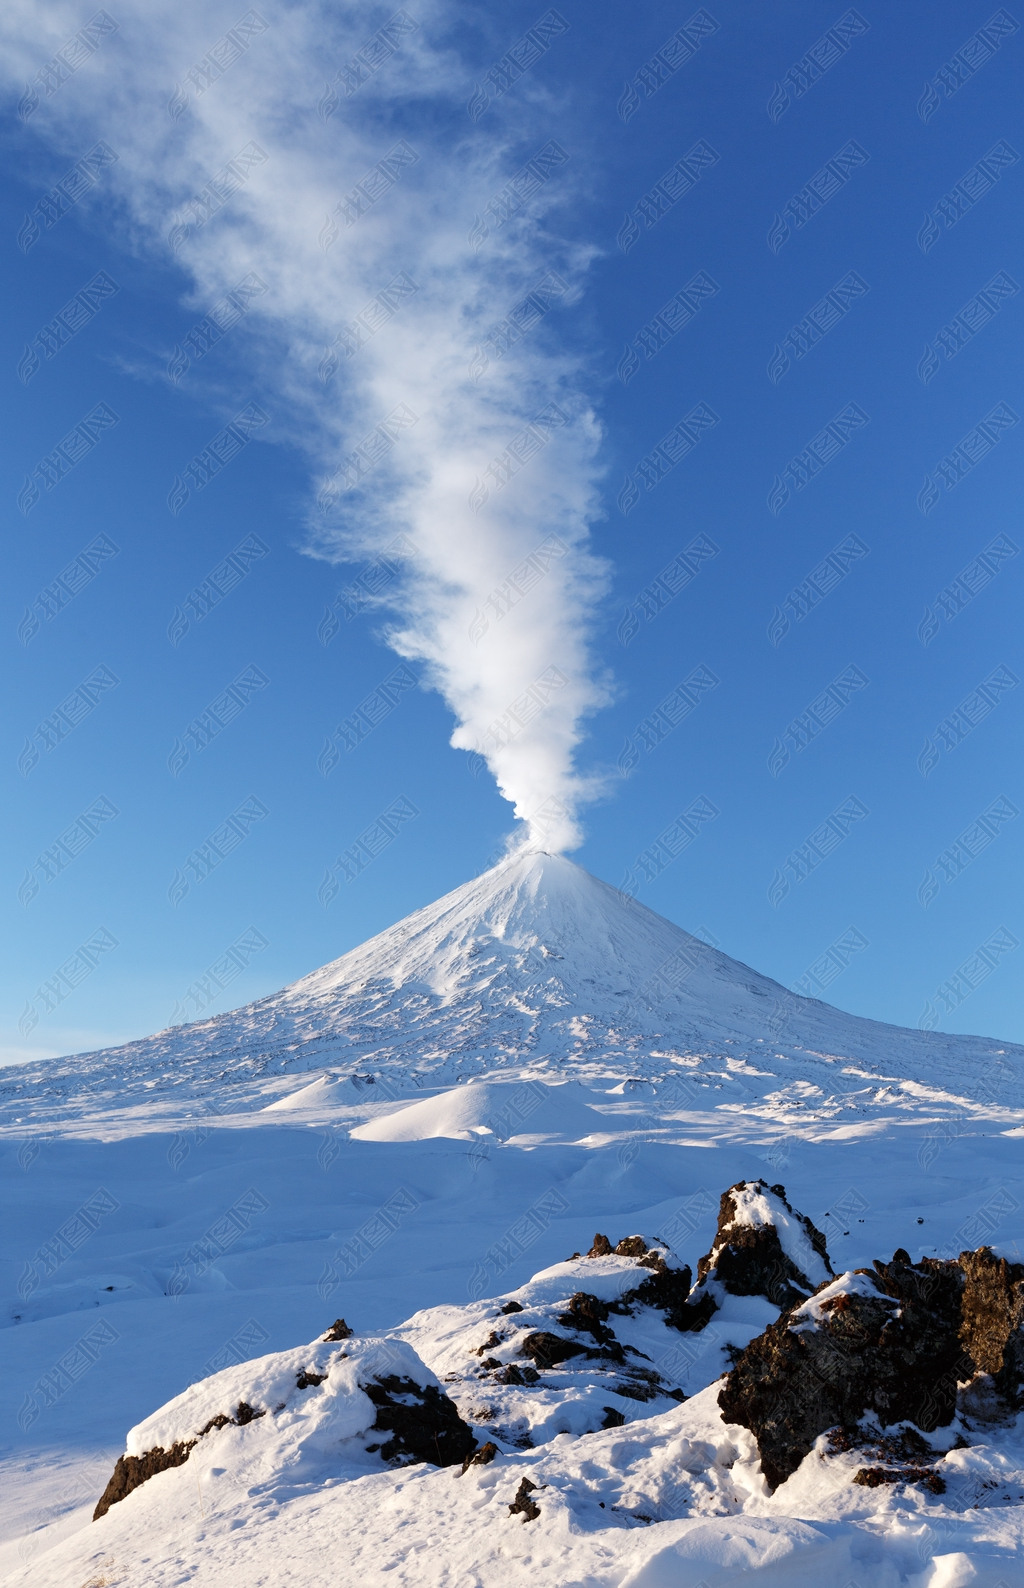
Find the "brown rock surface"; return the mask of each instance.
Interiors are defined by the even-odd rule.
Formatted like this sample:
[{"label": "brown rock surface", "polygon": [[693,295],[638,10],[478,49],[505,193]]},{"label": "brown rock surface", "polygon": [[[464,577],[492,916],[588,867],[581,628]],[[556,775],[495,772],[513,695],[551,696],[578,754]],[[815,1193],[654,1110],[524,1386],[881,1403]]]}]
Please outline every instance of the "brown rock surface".
[{"label": "brown rock surface", "polygon": [[778,1199],[790,1218],[801,1226],[811,1246],[821,1259],[828,1273],[832,1273],[824,1234],[804,1215],[792,1208],[781,1185],[769,1186],[762,1180],[738,1183],[722,1194],[716,1233],[711,1249],[698,1263],[698,1285],[716,1279],[731,1295],[762,1295],[779,1307],[790,1307],[799,1303],[814,1287],[811,1279],[799,1269],[785,1251],[773,1224],[750,1225],[738,1210],[737,1194],[749,1188]]}]

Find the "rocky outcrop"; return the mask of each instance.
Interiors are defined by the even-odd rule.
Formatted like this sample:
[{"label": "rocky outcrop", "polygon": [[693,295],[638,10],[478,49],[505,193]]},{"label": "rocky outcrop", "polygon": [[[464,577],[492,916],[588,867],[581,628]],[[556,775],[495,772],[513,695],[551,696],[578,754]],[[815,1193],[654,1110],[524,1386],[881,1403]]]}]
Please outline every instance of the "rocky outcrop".
[{"label": "rocky outcrop", "polygon": [[509,1506],[510,1514],[523,1516],[525,1522],[536,1519],[540,1516],[540,1510],[536,1503],[530,1499],[531,1493],[536,1492],[538,1487],[528,1478],[524,1477],[521,1481],[514,1500]]},{"label": "rocky outcrop", "polygon": [[558,1323],[579,1332],[587,1333],[599,1345],[618,1345],[614,1332],[607,1322],[611,1309],[611,1305],[586,1292],[575,1292],[571,1297],[565,1312],[558,1315]]},{"label": "rocky outcrop", "polygon": [[177,1442],[167,1449],[156,1447],[140,1457],[122,1455],[118,1458],[108,1483],[94,1510],[93,1517],[94,1522],[105,1515],[112,1505],[120,1501],[152,1477],[163,1471],[182,1465],[186,1462],[197,1441]]},{"label": "rocky outcrop", "polygon": [[984,1247],[976,1251],[961,1253],[959,1264],[965,1276],[962,1304],[961,1341],[979,1373],[990,1375],[996,1392],[1014,1410],[1021,1406],[1024,1381],[1024,1264],[1010,1262]]},{"label": "rocky outcrop", "polygon": [[692,1272],[688,1265],[674,1266],[667,1261],[667,1247],[661,1245],[649,1246],[642,1234],[625,1237],[614,1246],[606,1235],[597,1233],[587,1259],[609,1256],[629,1257],[651,1272],[635,1287],[625,1293],[609,1311],[630,1311],[636,1306],[649,1306],[662,1312],[669,1325],[683,1332],[692,1332],[702,1330],[716,1309],[716,1304],[710,1292],[691,1300]]},{"label": "rocky outcrop", "polygon": [[711,1296],[715,1282],[732,1295],[765,1297],[775,1305],[788,1308],[799,1303],[833,1273],[824,1236],[808,1218],[791,1207],[782,1185],[769,1186],[762,1180],[737,1183],[722,1195],[715,1238],[710,1251],[698,1263],[698,1291]]},{"label": "rocky outcrop", "polygon": [[480,1466],[490,1464],[498,1454],[497,1446],[491,1441],[487,1441],[462,1461],[462,1471],[463,1475],[472,1466]]},{"label": "rocky outcrop", "polygon": [[851,1429],[869,1412],[884,1426],[908,1420],[926,1432],[949,1422],[955,1413],[957,1380],[971,1372],[958,1337],[962,1276],[956,1265],[929,1261],[915,1266],[901,1250],[889,1264],[876,1263],[876,1271],[858,1270],[820,1288],[812,1300],[801,1302],[743,1350],[718,1397],[725,1420],[747,1426],[756,1436],[765,1478],[773,1490],[794,1472],[819,1435],[835,1427]]},{"label": "rocky outcrop", "polygon": [[[984,1248],[950,1261],[925,1258],[915,1264],[903,1248],[888,1263],[876,1260],[872,1270],[858,1269],[818,1288],[814,1296],[793,1307],[740,1354],[718,1398],[725,1419],[749,1427],[757,1440],[765,1478],[773,1490],[795,1470],[821,1433],[844,1430],[849,1441],[866,1415],[884,1427],[908,1422],[926,1434],[951,1423],[959,1405],[981,1379],[989,1417],[1024,1405],[1024,1265],[1010,1263]],[[866,1484],[927,1480],[906,1470],[882,1466],[862,1469],[855,1481]]]},{"label": "rocky outcrop", "polygon": [[448,1396],[435,1385],[419,1383],[410,1377],[389,1375],[362,1385],[377,1410],[372,1432],[385,1431],[391,1436],[384,1442],[366,1444],[367,1451],[379,1453],[384,1461],[404,1463],[427,1462],[437,1466],[462,1465],[476,1450],[475,1437]]},{"label": "rocky outcrop", "polygon": [[550,1369],[563,1362],[579,1355],[592,1355],[590,1349],[580,1343],[555,1334],[550,1331],[534,1331],[524,1337],[520,1346],[521,1353],[529,1358],[541,1369]]}]

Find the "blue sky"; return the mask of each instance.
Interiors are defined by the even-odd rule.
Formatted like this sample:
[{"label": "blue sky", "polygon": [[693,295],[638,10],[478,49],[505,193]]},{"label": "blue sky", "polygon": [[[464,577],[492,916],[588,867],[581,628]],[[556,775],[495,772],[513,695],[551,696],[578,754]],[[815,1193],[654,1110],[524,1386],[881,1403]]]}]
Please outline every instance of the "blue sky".
[{"label": "blue sky", "polygon": [[[476,385],[496,436],[513,435],[516,390],[563,403],[581,439],[555,468],[534,459],[502,499],[529,554],[553,533],[570,546],[573,653],[568,753],[603,792],[581,806],[580,864],[763,972],[865,1016],[1021,1040],[1020,777],[1020,557],[1021,317],[1019,98],[1022,33],[988,6],[908,3],[896,8],[728,3],[701,9],[564,2],[518,58],[539,57],[497,97],[501,56],[539,22],[536,7],[419,11],[415,47],[444,61],[443,84],[426,81],[427,58],[398,51],[325,122],[316,101],[389,10],[346,11],[346,36],[310,53],[307,97],[281,91],[329,180],[336,138],[338,195],[360,175],[344,137],[424,150],[365,225],[370,285],[425,268],[415,243],[423,214],[441,229],[466,200],[460,172],[486,165],[485,198],[553,140],[566,157],[499,240],[451,257],[449,293],[412,295],[370,353],[379,395],[430,315],[437,338],[462,336],[460,292],[472,293],[476,326],[500,322],[547,272],[543,318]],[[142,118],[134,163],[125,100],[104,125],[103,77],[139,86],[132,114],[144,118],[152,82],[173,84],[238,18],[214,6],[172,60],[153,62],[144,9],[102,40],[60,92],[19,118],[26,70],[10,83],[4,210],[4,509],[8,564],[0,638],[6,654],[3,1017],[8,1058],[100,1047],[276,989],[469,878],[501,853],[513,816],[480,760],[450,747],[452,700],[431,687],[446,659],[400,658],[386,641],[396,619],[378,552],[404,530],[402,514],[364,487],[362,549],[315,539],[324,444],[309,444],[302,382],[336,405],[349,446],[381,418],[343,360],[327,389],[315,374],[323,343],[297,308],[268,319],[258,286],[216,313],[235,323],[199,358],[216,251],[235,223],[231,200],[205,224],[200,263],[151,221],[189,194]],[[203,115],[244,106],[246,136],[283,139],[263,92],[275,88],[274,32],[303,8],[260,8],[267,26],[202,98]],[[120,156],[54,225],[37,206],[43,195],[105,136]],[[248,409],[214,476],[173,512],[167,498],[215,436]],[[391,809],[394,840],[347,878],[337,859]],[[576,493],[563,521],[545,520],[539,485],[562,470]],[[292,264],[285,225],[267,245],[269,302]],[[53,1002],[61,966],[90,941],[95,969]],[[55,46],[18,18],[18,59],[43,65]],[[226,725],[200,750],[192,722],[215,700]],[[70,433],[75,466],[54,484],[46,459]],[[379,600],[354,613],[335,598],[360,578]],[[201,882],[193,855],[214,834],[225,855]],[[93,15],[69,7],[53,24],[57,46]],[[583,589],[586,529],[606,586]],[[334,730],[365,702],[361,726],[324,758]],[[476,648],[463,645],[452,689],[469,689]],[[222,594],[205,612],[194,592],[215,569]],[[44,330],[73,299],[66,346]],[[249,238],[277,212],[251,202]],[[184,347],[191,366],[173,381],[167,363]],[[489,102],[476,120],[465,107],[481,84]],[[41,728],[73,696],[66,729]],[[493,243],[507,254],[471,277]],[[807,85],[811,49],[826,68]]]}]

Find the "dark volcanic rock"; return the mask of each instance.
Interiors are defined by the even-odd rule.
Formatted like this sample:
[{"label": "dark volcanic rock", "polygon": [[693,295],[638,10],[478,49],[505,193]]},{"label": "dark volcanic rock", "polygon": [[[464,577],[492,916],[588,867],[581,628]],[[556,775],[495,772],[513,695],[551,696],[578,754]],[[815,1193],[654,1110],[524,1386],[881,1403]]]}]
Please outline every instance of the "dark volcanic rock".
[{"label": "dark volcanic rock", "polygon": [[638,1304],[658,1309],[663,1313],[667,1324],[683,1332],[697,1332],[704,1328],[717,1309],[717,1303],[707,1290],[691,1301],[691,1271],[689,1267],[670,1268],[663,1262],[641,1284],[623,1296],[622,1303],[628,1307]]},{"label": "dark volcanic rock", "polygon": [[580,1332],[587,1332],[599,1344],[618,1344],[614,1332],[606,1323],[610,1310],[610,1305],[585,1292],[575,1292],[571,1298],[566,1311],[558,1315],[557,1323]]},{"label": "dark volcanic rock", "polygon": [[152,1477],[161,1472],[185,1463],[197,1441],[192,1440],[185,1442],[177,1442],[167,1449],[157,1447],[138,1457],[123,1455],[118,1458],[112,1475],[94,1510],[93,1517],[94,1522],[105,1515],[112,1505],[120,1501]]},{"label": "dark volcanic rock", "polygon": [[965,1276],[962,1306],[961,1340],[977,1371],[991,1376],[995,1390],[1015,1410],[1021,1405],[1024,1382],[1024,1265],[996,1257],[988,1247],[960,1254],[959,1264]]},{"label": "dark volcanic rock", "polygon": [[520,1347],[521,1353],[533,1360],[538,1368],[552,1368],[561,1362],[582,1354],[589,1354],[588,1349],[577,1342],[547,1331],[536,1331],[525,1336]]},{"label": "dark volcanic rock", "polygon": [[[613,1248],[607,1235],[597,1234],[587,1258],[612,1255],[631,1257],[642,1267],[651,1270],[651,1276],[623,1295],[617,1303],[606,1306],[602,1318],[609,1312],[630,1312],[635,1305],[648,1306],[662,1311],[669,1325],[684,1332],[695,1332],[704,1328],[718,1305],[708,1291],[691,1301],[692,1272],[689,1266],[671,1267],[666,1261],[667,1247],[649,1247],[642,1234],[624,1238]],[[569,1315],[564,1313],[558,1321],[569,1324]]]},{"label": "dark volcanic rock", "polygon": [[645,1238],[641,1235],[635,1235],[621,1239],[614,1249],[614,1255],[632,1257],[640,1259],[644,1258],[647,1253],[647,1244]]},{"label": "dark volcanic rock", "polygon": [[210,1432],[229,1425],[244,1426],[266,1414],[241,1400],[233,1416],[221,1413],[214,1417],[189,1440],[176,1442],[168,1448],[155,1447],[139,1456],[122,1455],[118,1458],[112,1475],[94,1510],[93,1521],[98,1520],[114,1505],[158,1473],[184,1464],[200,1439]]},{"label": "dark volcanic rock", "polygon": [[487,1441],[473,1453],[464,1458],[462,1465],[462,1474],[466,1472],[470,1466],[488,1464],[494,1460],[498,1453],[497,1446],[491,1441]]},{"label": "dark volcanic rock", "polygon": [[804,1299],[820,1280],[820,1273],[807,1274],[785,1249],[775,1222],[782,1219],[803,1235],[826,1275],[832,1275],[825,1237],[807,1217],[791,1208],[782,1185],[769,1186],[762,1180],[738,1183],[722,1194],[716,1233],[711,1249],[698,1263],[698,1286],[716,1279],[731,1295],[762,1295],[780,1307],[791,1307]]},{"label": "dark volcanic rock", "polygon": [[520,1386],[533,1384],[539,1382],[540,1376],[536,1368],[529,1366],[519,1367],[516,1363],[511,1363],[495,1374],[496,1382],[509,1386]]},{"label": "dark volcanic rock", "polygon": [[536,1491],[538,1486],[525,1477],[521,1481],[514,1500],[509,1506],[509,1514],[521,1514],[526,1521],[537,1519],[540,1515],[539,1507],[529,1498],[530,1494]]},{"label": "dark volcanic rock", "polygon": [[369,1382],[362,1386],[377,1410],[373,1431],[387,1431],[391,1437],[379,1445],[367,1445],[368,1450],[379,1450],[384,1460],[399,1460],[405,1463],[428,1462],[440,1467],[461,1464],[475,1450],[475,1438],[470,1428],[461,1418],[453,1402],[436,1385],[422,1385],[410,1378],[392,1374]]},{"label": "dark volcanic rock", "polygon": [[962,1274],[957,1264],[928,1259],[914,1266],[901,1250],[889,1264],[875,1263],[876,1272],[860,1270],[818,1290],[820,1298],[793,1309],[745,1348],[728,1377],[718,1400],[726,1420],[747,1426],[756,1437],[766,1480],[773,1490],[794,1471],[819,1435],[834,1427],[852,1430],[866,1413],[873,1413],[883,1426],[908,1420],[927,1432],[950,1421],[955,1412],[957,1381],[970,1376],[971,1366],[959,1339]]},{"label": "dark volcanic rock", "polygon": [[877,1466],[858,1469],[852,1481],[858,1485],[875,1488],[882,1485],[903,1482],[920,1483],[936,1494],[944,1493],[946,1489],[945,1481],[933,1468],[909,1467],[889,1469]]}]

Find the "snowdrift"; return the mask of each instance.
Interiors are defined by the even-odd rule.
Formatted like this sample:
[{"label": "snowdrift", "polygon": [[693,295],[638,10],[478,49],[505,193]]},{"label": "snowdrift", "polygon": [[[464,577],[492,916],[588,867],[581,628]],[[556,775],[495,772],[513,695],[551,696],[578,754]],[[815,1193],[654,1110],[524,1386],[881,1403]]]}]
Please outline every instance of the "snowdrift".
[{"label": "snowdrift", "polygon": [[407,1142],[439,1137],[467,1140],[490,1135],[501,1141],[524,1137],[537,1139],[582,1140],[608,1129],[608,1124],[593,1106],[598,1098],[585,1087],[571,1081],[549,1084],[535,1080],[522,1082],[475,1081],[416,1102],[353,1129],[352,1138],[373,1141]]}]

